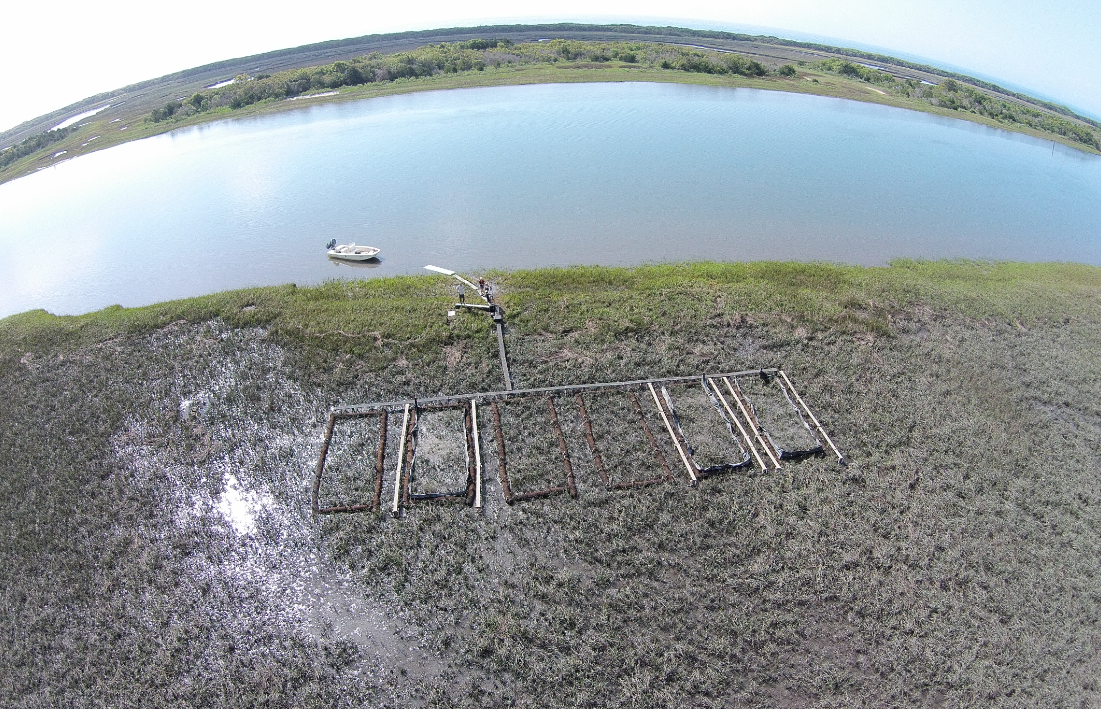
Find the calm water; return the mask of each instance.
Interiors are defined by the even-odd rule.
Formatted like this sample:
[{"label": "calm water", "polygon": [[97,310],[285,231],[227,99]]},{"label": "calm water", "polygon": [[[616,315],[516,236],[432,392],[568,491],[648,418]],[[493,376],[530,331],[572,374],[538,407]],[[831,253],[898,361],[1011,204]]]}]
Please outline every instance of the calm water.
[{"label": "calm water", "polygon": [[[629,83],[507,87],[415,94],[313,108],[192,128],[72,160],[0,187],[0,317],[37,307],[61,314],[81,313],[111,304],[137,305],[238,287],[418,272],[427,263],[465,270],[590,263],[627,264],[673,260],[799,259],[881,264],[896,256],[1060,260],[1101,264],[1101,159],[1046,142],[962,122],[868,104],[755,90]],[[336,265],[326,259],[323,246],[330,238],[379,246],[384,259],[374,268]]]}]

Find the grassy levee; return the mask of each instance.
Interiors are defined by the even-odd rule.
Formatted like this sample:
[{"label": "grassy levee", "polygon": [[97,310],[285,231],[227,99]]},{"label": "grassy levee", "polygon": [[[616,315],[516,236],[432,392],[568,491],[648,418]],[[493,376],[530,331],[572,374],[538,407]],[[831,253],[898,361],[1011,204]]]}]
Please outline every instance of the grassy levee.
[{"label": "grassy levee", "polygon": [[[501,388],[495,339],[484,316],[442,317],[453,290],[443,277],[414,277],[253,289],[71,318],[32,312],[0,320],[0,603],[0,683],[11,706],[506,706],[1089,706],[1101,700],[1101,458],[1101,269],[1079,265],[901,261],[884,268],[788,263],[700,263],[621,268],[585,267],[494,273],[507,314],[510,362],[521,387],[783,365],[852,463],[844,469],[824,458],[788,464],[780,471],[727,473],[704,481],[605,493],[580,447],[572,448],[580,494],[506,506],[491,475],[482,516],[460,505],[416,503],[403,519],[367,514],[310,518],[307,496],[328,407],[337,403]],[[350,476],[373,474],[356,437],[378,426],[343,422],[331,460]],[[255,505],[252,525],[235,529],[224,515],[235,490]],[[558,406],[568,435],[577,428],[569,399]],[[484,430],[482,448],[492,471],[493,440]],[[334,476],[324,494],[345,497]]]}]

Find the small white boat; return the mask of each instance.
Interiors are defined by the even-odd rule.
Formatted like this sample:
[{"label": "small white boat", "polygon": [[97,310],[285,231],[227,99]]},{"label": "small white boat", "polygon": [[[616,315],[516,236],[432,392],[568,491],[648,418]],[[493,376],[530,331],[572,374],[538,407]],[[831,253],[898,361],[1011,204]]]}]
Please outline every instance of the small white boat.
[{"label": "small white boat", "polygon": [[338,245],[332,242],[328,246],[327,254],[331,258],[354,261],[365,261],[376,257],[379,253],[380,249],[373,247],[361,245],[356,245],[355,243]]}]

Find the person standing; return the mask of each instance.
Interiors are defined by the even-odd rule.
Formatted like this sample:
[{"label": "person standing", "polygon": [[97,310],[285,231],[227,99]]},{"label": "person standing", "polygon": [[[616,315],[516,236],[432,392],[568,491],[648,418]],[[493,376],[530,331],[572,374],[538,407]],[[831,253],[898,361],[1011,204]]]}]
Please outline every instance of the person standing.
[{"label": "person standing", "polygon": [[465,303],[465,289],[464,285],[460,283],[458,287],[458,294],[460,303]]}]

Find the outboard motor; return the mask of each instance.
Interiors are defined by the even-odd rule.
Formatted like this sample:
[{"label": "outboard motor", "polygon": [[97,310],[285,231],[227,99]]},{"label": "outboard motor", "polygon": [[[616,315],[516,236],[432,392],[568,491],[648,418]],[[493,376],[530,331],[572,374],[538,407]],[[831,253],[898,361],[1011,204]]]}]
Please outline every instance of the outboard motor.
[{"label": "outboard motor", "polygon": [[337,242],[336,239],[332,239],[326,246],[326,250],[331,250],[335,247]]}]

